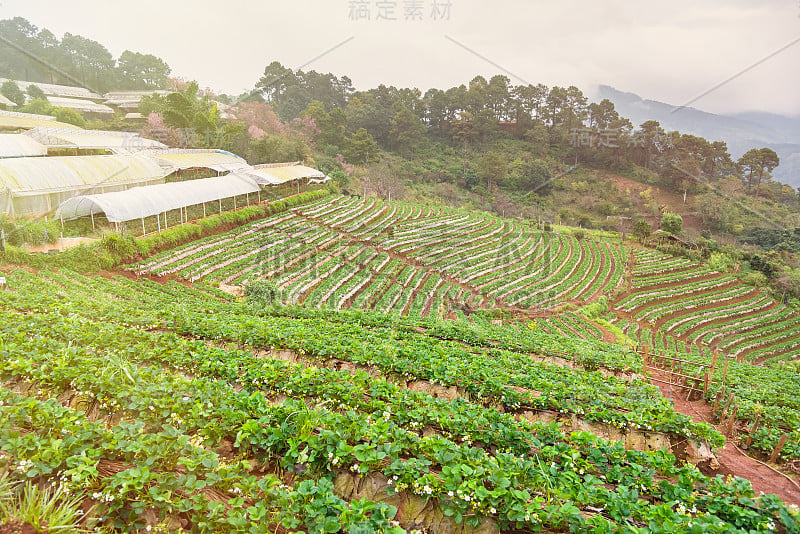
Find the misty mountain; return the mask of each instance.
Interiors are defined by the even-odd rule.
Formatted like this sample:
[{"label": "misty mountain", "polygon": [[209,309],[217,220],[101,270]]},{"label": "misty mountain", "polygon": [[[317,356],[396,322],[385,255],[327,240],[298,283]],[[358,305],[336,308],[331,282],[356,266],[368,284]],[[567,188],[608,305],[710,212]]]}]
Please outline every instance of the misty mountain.
[{"label": "misty mountain", "polygon": [[748,112],[725,115],[709,113],[690,107],[683,108],[658,101],[644,99],[635,94],[623,92],[608,86],[599,86],[598,100],[606,98],[612,101],[620,115],[629,118],[636,127],[647,120],[657,120],[667,132],[674,130],[703,137],[710,141],[726,141],[732,156],[738,158],[749,149],[767,147],[776,151],[781,161],[780,165],[775,171],[775,179],[796,187],[800,186],[800,117],[793,117],[761,112]]}]

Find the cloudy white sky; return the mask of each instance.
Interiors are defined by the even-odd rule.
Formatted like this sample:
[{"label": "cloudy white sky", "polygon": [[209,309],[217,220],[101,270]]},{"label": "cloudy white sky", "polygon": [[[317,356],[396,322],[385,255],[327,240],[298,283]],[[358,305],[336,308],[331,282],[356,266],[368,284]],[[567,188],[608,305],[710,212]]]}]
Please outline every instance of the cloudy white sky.
[{"label": "cloudy white sky", "polygon": [[[274,60],[296,68],[351,37],[349,42],[307,65],[305,69],[350,76],[358,90],[381,84],[441,89],[467,82],[478,73],[488,77],[508,70],[514,83],[543,83],[550,86],[575,84],[591,95],[597,84],[605,84],[649,98],[680,106],[800,37],[800,0],[673,0],[666,2],[634,0],[371,0],[360,2],[348,0],[229,0],[225,2],[202,0],[111,0],[0,0],[0,18],[22,16],[60,36],[70,31],[104,43],[116,57],[125,49],[158,55],[171,65],[174,74],[221,92],[238,94],[253,87],[267,64]],[[800,116],[800,46],[800,41],[696,102],[692,106],[717,113],[757,110]],[[351,20],[353,3],[370,5],[371,20]],[[432,20],[433,3],[450,4],[449,19]],[[405,20],[405,7],[420,3],[424,21]],[[376,20],[380,4],[395,5],[395,20]]]}]

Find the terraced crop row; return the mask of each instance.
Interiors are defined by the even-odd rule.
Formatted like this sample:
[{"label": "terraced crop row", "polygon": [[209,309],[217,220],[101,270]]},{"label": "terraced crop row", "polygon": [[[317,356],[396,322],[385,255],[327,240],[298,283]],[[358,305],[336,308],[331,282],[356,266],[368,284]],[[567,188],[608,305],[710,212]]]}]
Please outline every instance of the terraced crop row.
[{"label": "terraced crop row", "polygon": [[138,273],[177,276],[186,280],[242,286],[254,280],[272,280],[286,302],[320,308],[373,310],[404,315],[450,317],[462,307],[551,307],[565,301],[583,301],[615,290],[623,278],[621,264],[626,252],[618,246],[533,230],[527,224],[454,210],[339,196],[332,196],[259,221],[219,236],[215,236],[160,254],[129,268]]},{"label": "terraced crop row", "polygon": [[634,251],[636,262],[632,270],[631,293],[614,303],[614,311],[648,326],[656,326],[661,333],[671,334],[707,350],[717,348],[726,353],[745,359],[762,361],[774,358],[782,359],[800,356],[799,316],[788,308],[749,286],[745,286],[732,277],[717,273],[705,267],[652,250],[638,249]]},{"label": "terraced crop row", "polygon": [[584,432],[568,433],[532,413],[575,415],[599,429],[604,424],[621,435],[658,430],[683,439],[707,439],[720,444],[717,432],[675,413],[653,387],[588,371],[535,362],[510,347],[553,347],[579,362],[600,356],[608,367],[634,363],[623,349],[556,338],[531,331],[403,319],[364,314],[331,314],[299,309],[260,314],[209,286],[86,277],[73,272],[4,273],[14,284],[0,295],[0,333],[5,357],[0,362],[0,447],[17,477],[70,482],[78,492],[88,488],[104,497],[104,522],[126,532],[152,527],[146,509],[166,520],[185,521],[195,532],[302,530],[315,533],[347,531],[399,534],[407,530],[458,531],[465,522],[486,532],[564,530],[601,532],[657,528],[663,531],[766,532],[775,527],[796,531],[796,513],[772,497],[756,497],[746,481],[709,478],[663,451],[640,452]]}]

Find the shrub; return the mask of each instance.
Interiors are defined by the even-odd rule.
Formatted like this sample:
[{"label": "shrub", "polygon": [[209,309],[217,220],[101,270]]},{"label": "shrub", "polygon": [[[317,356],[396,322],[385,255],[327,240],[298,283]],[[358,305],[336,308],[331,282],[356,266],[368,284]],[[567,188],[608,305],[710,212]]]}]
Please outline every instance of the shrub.
[{"label": "shrub", "polygon": [[245,284],[243,289],[247,302],[255,307],[260,308],[271,306],[275,304],[281,304],[283,296],[281,292],[273,281],[258,280]]}]

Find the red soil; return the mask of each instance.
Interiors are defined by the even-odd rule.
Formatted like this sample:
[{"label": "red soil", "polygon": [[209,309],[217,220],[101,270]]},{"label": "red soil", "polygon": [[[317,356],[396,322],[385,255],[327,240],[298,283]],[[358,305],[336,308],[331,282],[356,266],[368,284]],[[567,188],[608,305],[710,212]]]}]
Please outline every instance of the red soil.
[{"label": "red soil", "polygon": [[[704,472],[711,477],[720,474],[724,476],[729,474],[750,480],[754,491],[758,495],[762,492],[766,494],[775,494],[788,504],[800,504],[800,486],[794,478],[779,472],[774,468],[768,466],[763,462],[749,456],[736,445],[730,438],[723,450],[719,451],[717,458],[719,463],[719,468],[715,470],[705,467]],[[667,384],[655,383],[661,391],[664,397],[672,400],[675,404],[675,410],[690,417],[699,422],[705,422],[724,432],[722,425],[715,425],[711,407],[704,401],[686,401],[686,389]],[[656,378],[663,380],[668,378],[667,374],[657,370],[651,370],[652,375]]]}]

